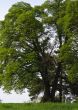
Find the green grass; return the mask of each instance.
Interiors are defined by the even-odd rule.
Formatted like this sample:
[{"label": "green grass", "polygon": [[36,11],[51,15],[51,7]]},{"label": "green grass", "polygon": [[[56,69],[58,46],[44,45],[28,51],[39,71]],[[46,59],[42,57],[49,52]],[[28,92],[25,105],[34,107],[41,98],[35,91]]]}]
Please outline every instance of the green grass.
[{"label": "green grass", "polygon": [[0,110],[78,110],[78,104],[63,104],[55,103],[57,104],[51,103],[44,103],[46,104],[42,103],[37,104],[33,103],[35,104],[28,103],[28,104],[23,103],[25,104],[0,104]]}]

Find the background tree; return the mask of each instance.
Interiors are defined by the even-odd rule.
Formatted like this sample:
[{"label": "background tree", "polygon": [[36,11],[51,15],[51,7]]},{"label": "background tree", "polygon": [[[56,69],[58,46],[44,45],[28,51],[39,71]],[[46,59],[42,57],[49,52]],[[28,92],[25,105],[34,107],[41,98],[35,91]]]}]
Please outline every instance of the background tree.
[{"label": "background tree", "polygon": [[[59,68],[55,70],[57,71],[55,76],[56,76],[54,80],[56,83],[54,83],[54,88],[55,88],[54,90],[52,85],[52,94],[54,98],[56,90],[58,90],[58,86],[59,88],[59,93],[60,99],[58,100],[62,101],[63,94],[64,95],[68,93],[68,92],[72,92],[72,88],[74,92],[75,88],[76,87],[77,87],[77,61],[78,63],[77,58],[77,19],[74,18],[77,18],[77,5],[78,5],[77,1],[75,2],[69,1],[65,0],[67,1],[59,0],[53,0],[55,1],[50,2],[52,1],[46,1],[43,5],[43,7],[47,9],[48,15],[48,17],[44,17],[44,22],[47,23],[48,23],[48,25],[52,27],[56,33],[55,39],[56,37],[58,40],[59,41],[55,44],[60,46],[56,47],[58,48],[58,51],[54,51],[57,52],[57,56],[59,60],[57,60],[57,64],[55,65]],[[76,82],[73,83],[74,80],[76,80]],[[59,85],[59,84],[58,83],[60,83],[60,88]],[[72,8],[76,7],[75,8],[75,9]],[[53,100],[55,99],[53,98],[52,98]],[[59,50],[59,54],[58,52]],[[75,70],[75,74],[74,72]],[[54,91],[54,95],[53,93]]]},{"label": "background tree", "polygon": [[62,82],[63,76],[66,76],[62,66],[62,63],[60,59],[59,60],[59,55],[60,49],[63,45],[64,41],[63,39],[65,39],[65,36],[63,31],[61,27],[58,23],[58,21],[63,15],[64,17],[65,11],[64,12],[65,6],[65,2],[62,1],[64,0],[55,0],[53,1],[46,1],[43,5],[43,7],[47,9],[48,13],[48,16],[46,17],[44,17],[43,21],[49,25],[47,26],[51,26],[49,27],[53,28],[53,30],[55,34],[54,33],[54,37],[55,41],[57,39],[56,45],[55,47],[55,51],[53,51],[54,56],[56,57],[55,62],[56,60],[55,69],[55,73],[54,80],[52,84],[52,89],[51,93],[52,101],[56,100],[55,99],[55,94],[58,89],[59,93],[59,100],[61,103],[62,99],[62,90],[63,92],[62,87]]},{"label": "background tree", "polygon": [[78,91],[77,88],[78,83],[77,85],[78,78],[77,75],[78,69],[78,65],[77,67],[78,63],[78,47],[77,49],[78,45],[78,41],[77,43],[78,40],[77,35],[78,37],[78,33],[77,30],[78,32],[77,26],[78,28],[77,23],[78,25],[77,21],[78,23],[77,19],[78,15],[77,9],[78,11],[78,2],[76,1],[66,1],[66,13],[64,17],[63,18],[59,20],[62,27],[66,36],[65,44],[63,46],[61,50],[61,58],[63,62],[65,70],[68,75],[68,77],[70,84],[71,92],[75,94],[76,96],[77,94],[76,90],[77,91]]}]

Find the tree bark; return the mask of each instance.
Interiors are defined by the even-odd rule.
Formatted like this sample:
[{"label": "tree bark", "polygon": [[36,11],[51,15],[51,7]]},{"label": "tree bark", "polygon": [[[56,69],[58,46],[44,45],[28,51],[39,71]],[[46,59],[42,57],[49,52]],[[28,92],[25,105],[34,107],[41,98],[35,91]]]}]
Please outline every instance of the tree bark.
[{"label": "tree bark", "polygon": [[59,67],[61,67],[60,62],[57,64],[57,67],[55,72],[56,72],[55,78],[52,84],[51,99],[52,100],[50,101],[55,102],[55,93],[57,89],[58,81],[60,73],[61,68]]},{"label": "tree bark", "polygon": [[59,94],[59,101],[62,102],[62,71],[60,71],[60,83]]},{"label": "tree bark", "polygon": [[[42,68],[41,75],[43,80],[44,86],[44,95],[42,99],[43,103],[44,102],[50,101],[51,97],[50,92],[50,85],[48,73],[47,69],[47,65],[45,63],[44,66]],[[45,65],[46,65],[46,66],[45,67]]]}]

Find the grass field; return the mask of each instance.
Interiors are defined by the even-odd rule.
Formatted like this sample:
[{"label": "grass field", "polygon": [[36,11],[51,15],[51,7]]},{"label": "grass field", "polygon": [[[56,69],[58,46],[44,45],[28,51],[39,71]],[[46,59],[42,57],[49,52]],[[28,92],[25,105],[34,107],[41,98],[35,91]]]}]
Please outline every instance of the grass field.
[{"label": "grass field", "polygon": [[58,104],[48,103],[42,104],[44,103],[37,104],[33,104],[29,103],[27,104],[0,104],[0,110],[78,110],[78,104]]}]

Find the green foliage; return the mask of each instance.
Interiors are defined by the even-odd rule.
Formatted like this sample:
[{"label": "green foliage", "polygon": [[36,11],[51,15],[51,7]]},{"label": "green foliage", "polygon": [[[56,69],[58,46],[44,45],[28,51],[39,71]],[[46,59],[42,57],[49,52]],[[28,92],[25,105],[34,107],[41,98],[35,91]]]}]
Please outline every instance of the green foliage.
[{"label": "green foliage", "polygon": [[65,33],[68,40],[66,42],[63,46],[61,50],[61,57],[62,55],[61,60],[62,60],[64,61],[66,65],[65,64],[66,68],[69,78],[70,81],[71,79],[71,83],[72,82],[77,80],[77,75],[78,69],[76,68],[78,68],[77,64],[78,60],[78,52],[77,54],[78,48],[77,49],[78,44],[77,35],[78,35],[77,30],[78,24],[77,26],[78,22],[77,24],[78,14],[77,10],[78,8],[78,2],[76,1],[66,1],[66,13],[62,18],[58,20],[58,22],[62,27],[64,31],[64,33]]},{"label": "green foliage", "polygon": [[[40,33],[43,31],[42,26],[42,24],[37,20],[35,18],[32,12],[30,11],[27,12],[22,14],[18,17],[18,18],[16,22],[16,29],[19,34],[20,31],[21,36],[27,37],[28,40],[36,39],[34,38],[37,37],[39,32]],[[30,18],[30,19],[29,20],[29,18]],[[26,39],[26,38],[25,37],[25,39]]]},{"label": "green foliage", "polygon": [[2,80],[2,85],[3,85],[5,90],[9,91],[13,89],[17,91],[19,90],[20,91],[27,87],[30,83],[31,79],[36,76],[36,73],[34,72],[38,71],[38,69],[35,64],[36,62],[36,54],[32,48],[33,48],[33,43],[37,38],[38,40],[38,34],[41,34],[43,32],[43,28],[41,23],[37,20],[36,21],[35,16],[30,5],[23,2],[19,2],[12,6],[12,7],[9,11],[9,12],[5,17],[4,21],[1,22],[1,26],[2,26],[0,30],[0,40],[1,38],[0,45],[0,80]]}]

